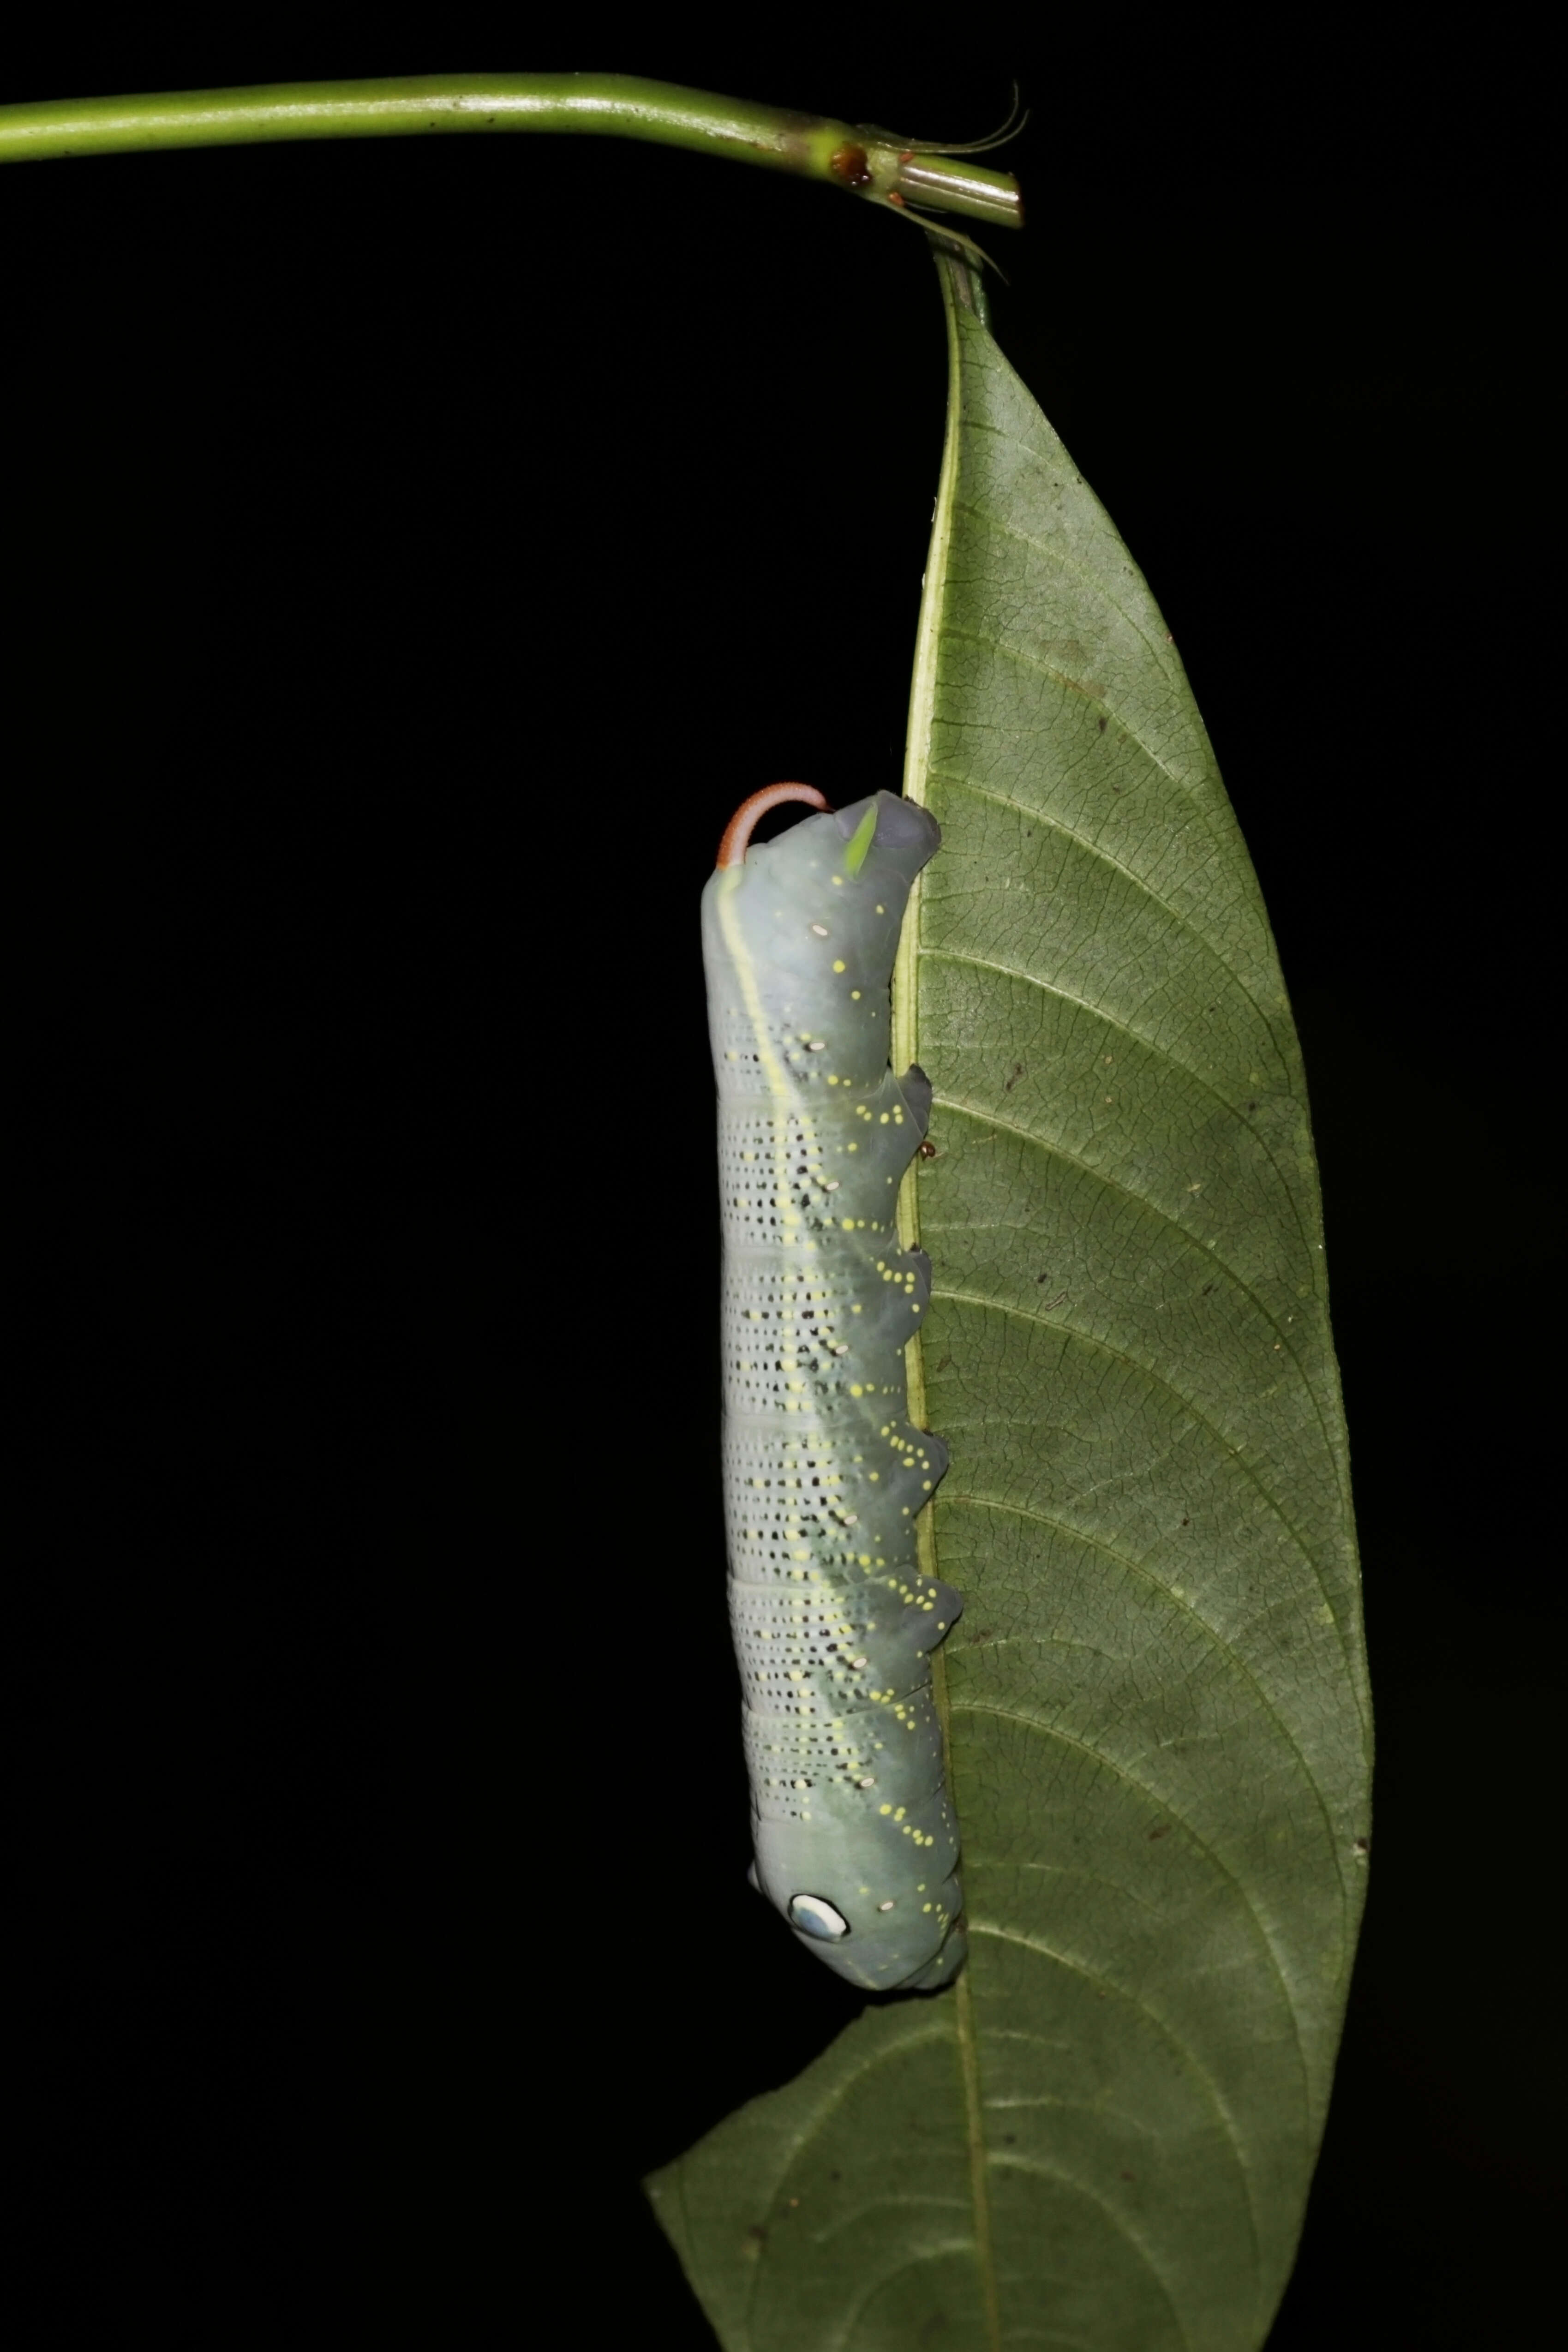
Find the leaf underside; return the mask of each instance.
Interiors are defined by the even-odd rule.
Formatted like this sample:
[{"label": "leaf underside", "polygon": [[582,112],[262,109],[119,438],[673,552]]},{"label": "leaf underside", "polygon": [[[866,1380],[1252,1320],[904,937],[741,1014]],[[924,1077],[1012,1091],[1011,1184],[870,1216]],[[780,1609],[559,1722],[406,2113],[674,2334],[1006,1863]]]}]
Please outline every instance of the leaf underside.
[{"label": "leaf underside", "polygon": [[1344,1432],[1327,1313],[1319,1202],[1298,1044],[1260,894],[1176,653],[1142,578],[1047,422],[963,299],[963,272],[946,268],[954,393],[917,661],[907,790],[938,815],[944,842],[915,903],[902,1021],[937,1095],[915,1205],[936,1280],[923,1349],[924,1415],[952,1450],[934,1513],[934,1568],[966,1597],[943,1655],[972,1957],[958,1987],[868,2011],[791,2086],[750,2103],[647,2184],[656,2207],[728,2352],[996,2352],[1004,2345],[1120,2352],[1247,2352],[1263,2342],[1289,2271],[1323,2120],[1363,1889],[1371,1738]]}]

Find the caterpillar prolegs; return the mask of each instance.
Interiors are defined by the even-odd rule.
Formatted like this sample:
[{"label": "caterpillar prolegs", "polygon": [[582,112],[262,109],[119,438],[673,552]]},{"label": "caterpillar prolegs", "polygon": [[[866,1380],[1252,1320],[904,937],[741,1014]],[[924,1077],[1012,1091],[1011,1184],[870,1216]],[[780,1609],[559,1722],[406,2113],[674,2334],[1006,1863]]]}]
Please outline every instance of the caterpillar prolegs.
[{"label": "caterpillar prolegs", "polygon": [[[703,940],[719,1114],[723,1235],[724,1464],[731,1620],[742,1678],[758,1886],[804,1942],[841,1975],[870,1991],[929,1990],[951,1979],[964,1958],[956,1832],[930,1661],[963,1605],[952,1589],[919,1572],[915,1522],[947,1466],[943,1442],[910,1423],[903,1353],[930,1302],[930,1260],[899,1242],[899,1182],[926,1133],[932,1087],[918,1066],[896,1078],[889,1066],[891,971],[910,888],[941,840],[927,811],[883,792],[836,814],[811,787],[774,786],[745,803],[728,831],[703,899]],[[747,845],[758,815],[787,799],[821,810],[768,845]]]}]

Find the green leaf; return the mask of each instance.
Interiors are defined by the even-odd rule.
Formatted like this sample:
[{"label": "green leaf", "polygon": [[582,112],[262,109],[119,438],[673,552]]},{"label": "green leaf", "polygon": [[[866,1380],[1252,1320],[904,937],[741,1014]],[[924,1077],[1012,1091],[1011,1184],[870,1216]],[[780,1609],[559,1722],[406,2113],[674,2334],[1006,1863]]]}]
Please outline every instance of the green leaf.
[{"label": "green leaf", "polygon": [[1099,2352],[1241,2352],[1262,2344],[1289,2273],[1324,2116],[1364,1882],[1371,1736],[1342,1416],[1327,1316],[1321,1221],[1300,1054],[1264,908],[1177,655],[1142,579],[1059,441],[967,303],[965,273],[947,265],[953,399],[917,661],[908,789],[935,811],[945,835],[907,929],[900,1024],[935,1084],[934,1159],[917,1164],[918,1225],[936,1274],[924,1354],[925,1420],[952,1448],[934,1513],[934,1565],[967,1599],[945,1654],[950,1751],[962,1830],[972,1958],[955,1988],[869,2010],[795,2084],[749,2105],[648,2184],[658,2213],[729,2352],[883,2352],[1038,2344]]}]

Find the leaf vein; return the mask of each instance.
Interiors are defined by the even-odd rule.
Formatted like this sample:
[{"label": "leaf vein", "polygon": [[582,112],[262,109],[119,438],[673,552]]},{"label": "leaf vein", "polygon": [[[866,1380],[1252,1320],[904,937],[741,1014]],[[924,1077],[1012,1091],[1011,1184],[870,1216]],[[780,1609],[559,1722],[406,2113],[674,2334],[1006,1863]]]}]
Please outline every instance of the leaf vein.
[{"label": "leaf vein", "polygon": [[1170,1799],[1101,1749],[1053,1724],[988,1701],[960,1699],[953,1702],[954,1713],[986,1714],[1015,1723],[1043,1738],[1055,1739],[1106,1769],[1133,1789],[1181,1827],[1218,1874],[1231,1885],[1255,1927],[1277,1978],[1289,2021],[1302,2080],[1303,2105],[1309,2118],[1313,2109],[1312,2086],[1296,2006],[1274,1937],[1243,1881]]},{"label": "leaf vein", "polygon": [[1091,1983],[1100,1985],[1149,2020],[1204,2086],[1232,2150],[1247,2216],[1255,2273],[1261,2279],[1261,2258],[1249,2172],[1242,2139],[1215,2077],[1184,2039],[1145,2000],[1083,1962],[1072,1959],[1035,1937],[996,1924],[983,1921],[969,1914],[970,1932],[1016,1944]]},{"label": "leaf vein", "polygon": [[1024,1506],[960,1492],[942,1497],[944,1507],[971,1507],[1008,1513],[1064,1532],[1143,1580],[1176,1609],[1191,1616],[1251,1685],[1263,1707],[1299,1761],[1304,1781],[1311,1790],[1321,1813],[1328,1843],[1340,1882],[1342,1903],[1348,1888],[1327,1799],[1296,1737],[1265,1687],[1237,1648],[1189,1599],[1178,1596],[1143,1564],[1097,1536],[1065,1520]]},{"label": "leaf vein", "polygon": [[[1151,654],[1162,677],[1175,697],[1180,695],[1183,679],[1164,646],[1152,635],[1146,625],[1110,594],[1101,576],[1070,558],[1064,551],[1001,519],[995,509],[955,498],[952,511],[968,516],[984,529],[1026,546],[1064,572],[1085,583],[1096,599],[1123,620]],[[1043,467],[1047,461],[1031,448],[1027,452]],[[1029,445],[1017,441],[1013,446],[1027,449]]]},{"label": "leaf vein", "polygon": [[1105,1340],[1051,1321],[1039,1312],[970,1292],[933,1284],[931,1297],[973,1307],[1061,1333],[1079,1345],[1098,1350],[1126,1365],[1171,1396],[1208,1436],[1228,1463],[1237,1467],[1299,1550],[1331,1616],[1339,1643],[1350,1670],[1343,1627],[1311,1549],[1280,1501],[1270,1493],[1239,1445],[1235,1444],[1197,1405],[1163,1375]]},{"label": "leaf vein", "polygon": [[991,2160],[998,2166],[1054,2180],[1097,2207],[1110,2222],[1113,2230],[1131,2247],[1154,2282],[1170,2314],[1182,2345],[1191,2352],[1191,2341],[1173,2293],[1161,2270],[1137,2233],[1110,2201],[1064,2172],[1033,2159],[1014,2155],[995,2156]]}]

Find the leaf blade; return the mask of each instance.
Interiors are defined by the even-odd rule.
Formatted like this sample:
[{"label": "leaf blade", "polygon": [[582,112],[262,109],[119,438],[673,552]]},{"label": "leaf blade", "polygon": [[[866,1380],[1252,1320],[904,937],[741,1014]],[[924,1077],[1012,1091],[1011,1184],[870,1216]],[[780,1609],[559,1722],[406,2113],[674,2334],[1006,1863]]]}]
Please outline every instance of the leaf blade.
[{"label": "leaf blade", "polygon": [[[1299,1051],[1262,901],[1179,661],[1147,588],[1047,423],[955,290],[947,271],[954,388],[911,705],[910,790],[944,826],[900,953],[900,1042],[934,1077],[933,1160],[918,1165],[918,1223],[936,1278],[910,1407],[952,1450],[935,1508],[933,1564],[967,1599],[942,1656],[973,1954],[953,1993],[866,2014],[795,2084],[747,2107],[653,2184],[666,2202],[699,2160],[724,2177],[730,2216],[683,2258],[727,2347],[881,2347],[942,2322],[953,2344],[1073,2343],[1101,2352],[1242,2352],[1262,2341],[1288,2275],[1325,2109],[1361,1901],[1371,1748],[1346,1450],[1323,1285],[1321,1228]],[[872,2178],[945,2204],[874,2232],[850,2215]],[[770,2171],[825,2222],[780,2244],[754,2211]],[[852,2167],[832,2087],[870,2053]],[[756,2248],[744,2312],[727,2288],[742,2209]]]}]

